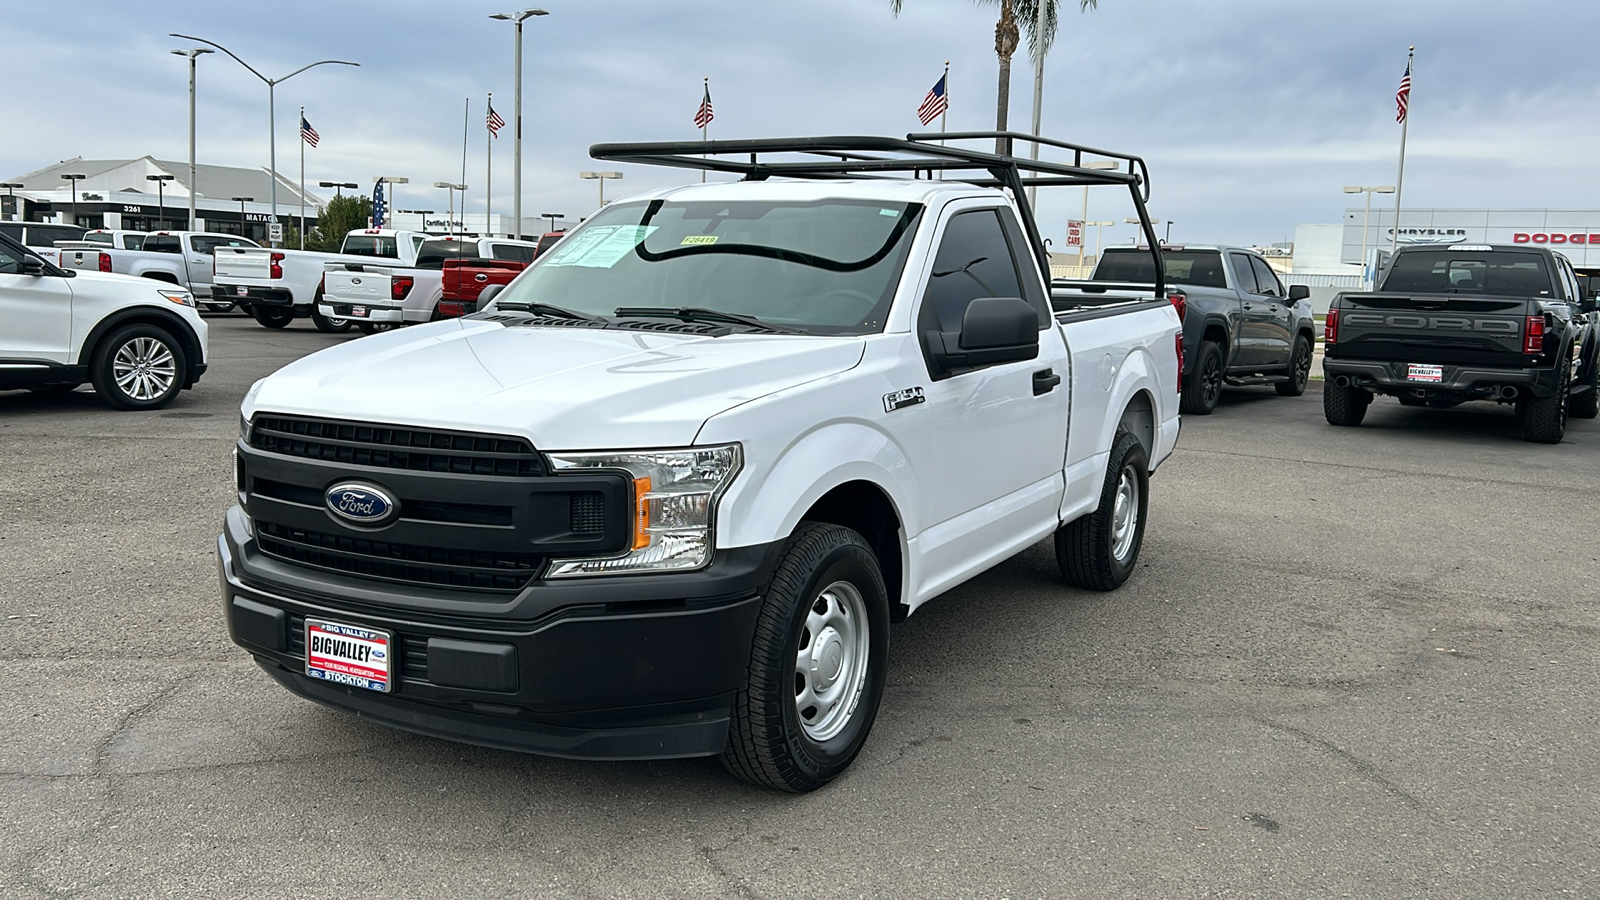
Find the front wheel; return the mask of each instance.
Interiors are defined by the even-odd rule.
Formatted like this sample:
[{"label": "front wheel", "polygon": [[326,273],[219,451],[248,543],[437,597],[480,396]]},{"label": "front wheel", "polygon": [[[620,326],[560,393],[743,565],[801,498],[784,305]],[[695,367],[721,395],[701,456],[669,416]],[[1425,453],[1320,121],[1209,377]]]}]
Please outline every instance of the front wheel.
[{"label": "front wheel", "polygon": [[155,325],[135,324],[117,330],[97,347],[91,369],[91,379],[96,392],[112,407],[123,410],[145,410],[166,407],[183,387],[187,372],[186,357],[181,343],[165,330]]},{"label": "front wheel", "polygon": [[1180,402],[1180,410],[1183,414],[1198,415],[1208,415],[1213,412],[1220,400],[1223,382],[1223,367],[1220,347],[1213,341],[1201,341],[1194,363],[1193,374],[1184,387]]},{"label": "front wheel", "polygon": [[1146,451],[1131,432],[1118,431],[1112,447],[1098,509],[1058,528],[1055,534],[1055,546],[1058,565],[1064,578],[1072,585],[1098,591],[1110,591],[1124,583],[1133,572],[1142,544],[1148,500],[1148,467]]},{"label": "front wheel", "polygon": [[888,640],[888,600],[878,561],[869,544],[854,530],[826,523],[802,523],[787,543],[758,615],[748,668],[734,700],[728,740],[720,761],[729,772],[748,782],[796,794],[817,789],[842,773],[860,751],[873,724],[886,681]]},{"label": "front wheel", "polygon": [[1302,335],[1296,338],[1288,372],[1289,380],[1275,384],[1275,389],[1280,396],[1296,397],[1303,395],[1308,385],[1313,353],[1310,342]]},{"label": "front wheel", "polygon": [[253,305],[251,309],[252,316],[261,326],[272,329],[281,329],[290,324],[294,317],[293,310],[288,307],[264,305]]}]

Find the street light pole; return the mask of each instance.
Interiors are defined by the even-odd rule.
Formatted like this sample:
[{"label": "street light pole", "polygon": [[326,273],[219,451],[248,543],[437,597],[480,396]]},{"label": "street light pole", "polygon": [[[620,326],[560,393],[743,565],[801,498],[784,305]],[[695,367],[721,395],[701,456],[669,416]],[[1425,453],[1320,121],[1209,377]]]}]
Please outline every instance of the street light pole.
[{"label": "street light pole", "polygon": [[225,47],[213,41],[201,38],[170,32],[169,36],[195,41],[209,45],[223,51],[268,85],[269,89],[269,142],[270,192],[269,243],[276,247],[276,241],[270,241],[271,225],[277,222],[277,176],[275,162],[275,86],[312,67],[327,64],[336,64],[360,67],[358,63],[339,60],[324,60],[308,64],[278,79],[269,79]]},{"label": "street light pole", "polygon": [[336,191],[336,197],[343,197],[339,189],[346,188],[354,189],[360,186],[356,183],[351,183],[324,181],[318,181],[319,187],[326,188],[333,187]]},{"label": "street light pole", "polygon": [[1342,191],[1347,194],[1358,193],[1365,193],[1366,197],[1363,221],[1361,263],[1362,269],[1363,289],[1365,289],[1368,281],[1369,264],[1367,258],[1368,232],[1370,216],[1370,206],[1373,193],[1395,193],[1395,186],[1345,186]]},{"label": "street light pole", "polygon": [[195,230],[196,214],[196,88],[196,60],[199,55],[215,52],[206,48],[192,48],[188,50],[176,50],[170,51],[173,55],[186,56],[189,62],[189,155],[188,190],[189,194],[188,209],[188,230]]},{"label": "street light pole", "polygon": [[[463,202],[465,198],[465,191],[469,188],[465,183],[434,182],[434,187],[447,189],[449,225],[449,233],[453,235],[455,231],[453,198],[456,191],[462,192]],[[463,207],[463,220],[465,216]],[[463,221],[463,232],[465,230]]]},{"label": "street light pole", "polygon": [[515,238],[520,239],[522,234],[521,208],[522,196],[522,49],[523,21],[528,17],[548,15],[548,11],[538,8],[531,8],[514,13],[499,13],[491,15],[491,19],[513,21],[515,28],[514,70],[514,220]]},{"label": "street light pole", "polygon": [[165,230],[164,189],[164,183],[174,178],[169,174],[161,174],[159,175],[145,175],[147,181],[154,181],[158,187],[158,215],[160,224],[156,230]]},{"label": "street light pole", "polygon": [[579,172],[580,178],[594,180],[598,180],[599,184],[599,205],[602,209],[605,205],[604,194],[604,180],[607,179],[619,180],[623,178],[623,173],[619,172]]},{"label": "street light pole", "polygon": [[245,202],[253,202],[254,198],[250,197],[237,196],[230,199],[240,203],[240,237],[249,238],[246,229],[245,211],[244,206]]},{"label": "street light pole", "polygon": [[71,202],[73,225],[77,225],[77,218],[76,205],[78,192],[76,186],[79,180],[83,180],[86,176],[79,174],[62,174],[60,177],[64,180],[71,182]]},{"label": "street light pole", "polygon": [[550,219],[550,231],[554,232],[556,229],[556,222],[557,220],[565,217],[565,214],[551,213],[545,213],[540,216]]}]

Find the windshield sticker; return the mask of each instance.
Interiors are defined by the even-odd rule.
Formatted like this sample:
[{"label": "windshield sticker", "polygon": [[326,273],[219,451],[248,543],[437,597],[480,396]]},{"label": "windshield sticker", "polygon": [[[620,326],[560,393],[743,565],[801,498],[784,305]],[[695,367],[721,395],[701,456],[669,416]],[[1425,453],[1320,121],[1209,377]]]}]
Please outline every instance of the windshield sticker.
[{"label": "windshield sticker", "polygon": [[719,237],[715,235],[691,235],[685,237],[680,244],[685,246],[692,245],[707,245],[716,243]]},{"label": "windshield sticker", "polygon": [[595,226],[562,240],[552,251],[545,264],[549,266],[575,266],[597,268],[611,268],[655,231],[659,226]]},{"label": "windshield sticker", "polygon": [[878,213],[880,216],[897,217],[900,215],[899,211],[891,209],[882,209],[881,207]]}]

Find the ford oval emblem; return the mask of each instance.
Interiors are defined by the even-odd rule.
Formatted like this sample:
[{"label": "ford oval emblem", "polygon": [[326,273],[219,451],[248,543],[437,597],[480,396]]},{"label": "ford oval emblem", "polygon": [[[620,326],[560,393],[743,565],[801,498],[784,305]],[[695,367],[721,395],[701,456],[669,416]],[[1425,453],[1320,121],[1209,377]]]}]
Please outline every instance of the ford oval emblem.
[{"label": "ford oval emblem", "polygon": [[480,283],[488,281],[488,276],[483,273],[479,273],[474,276],[475,281]]},{"label": "ford oval emblem", "polygon": [[325,506],[336,517],[355,524],[367,526],[380,526],[388,523],[398,512],[398,503],[392,496],[382,489],[367,483],[347,482],[334,485],[325,491]]},{"label": "ford oval emblem", "polygon": [[360,284],[362,283],[360,278],[351,278],[351,284]]}]

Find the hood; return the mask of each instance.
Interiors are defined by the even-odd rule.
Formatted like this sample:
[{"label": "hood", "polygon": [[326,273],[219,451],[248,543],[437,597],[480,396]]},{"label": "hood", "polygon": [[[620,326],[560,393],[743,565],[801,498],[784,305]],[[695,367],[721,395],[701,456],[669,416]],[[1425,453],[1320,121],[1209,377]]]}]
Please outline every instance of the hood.
[{"label": "hood", "polygon": [[861,361],[865,345],[862,338],[743,334],[714,337],[620,330],[505,325],[484,320],[456,319],[356,339],[298,360],[260,382],[245,399],[243,412],[250,417],[258,410],[361,421],[524,436],[542,451],[609,450],[690,445],[707,418],[754,399],[850,369]]}]

